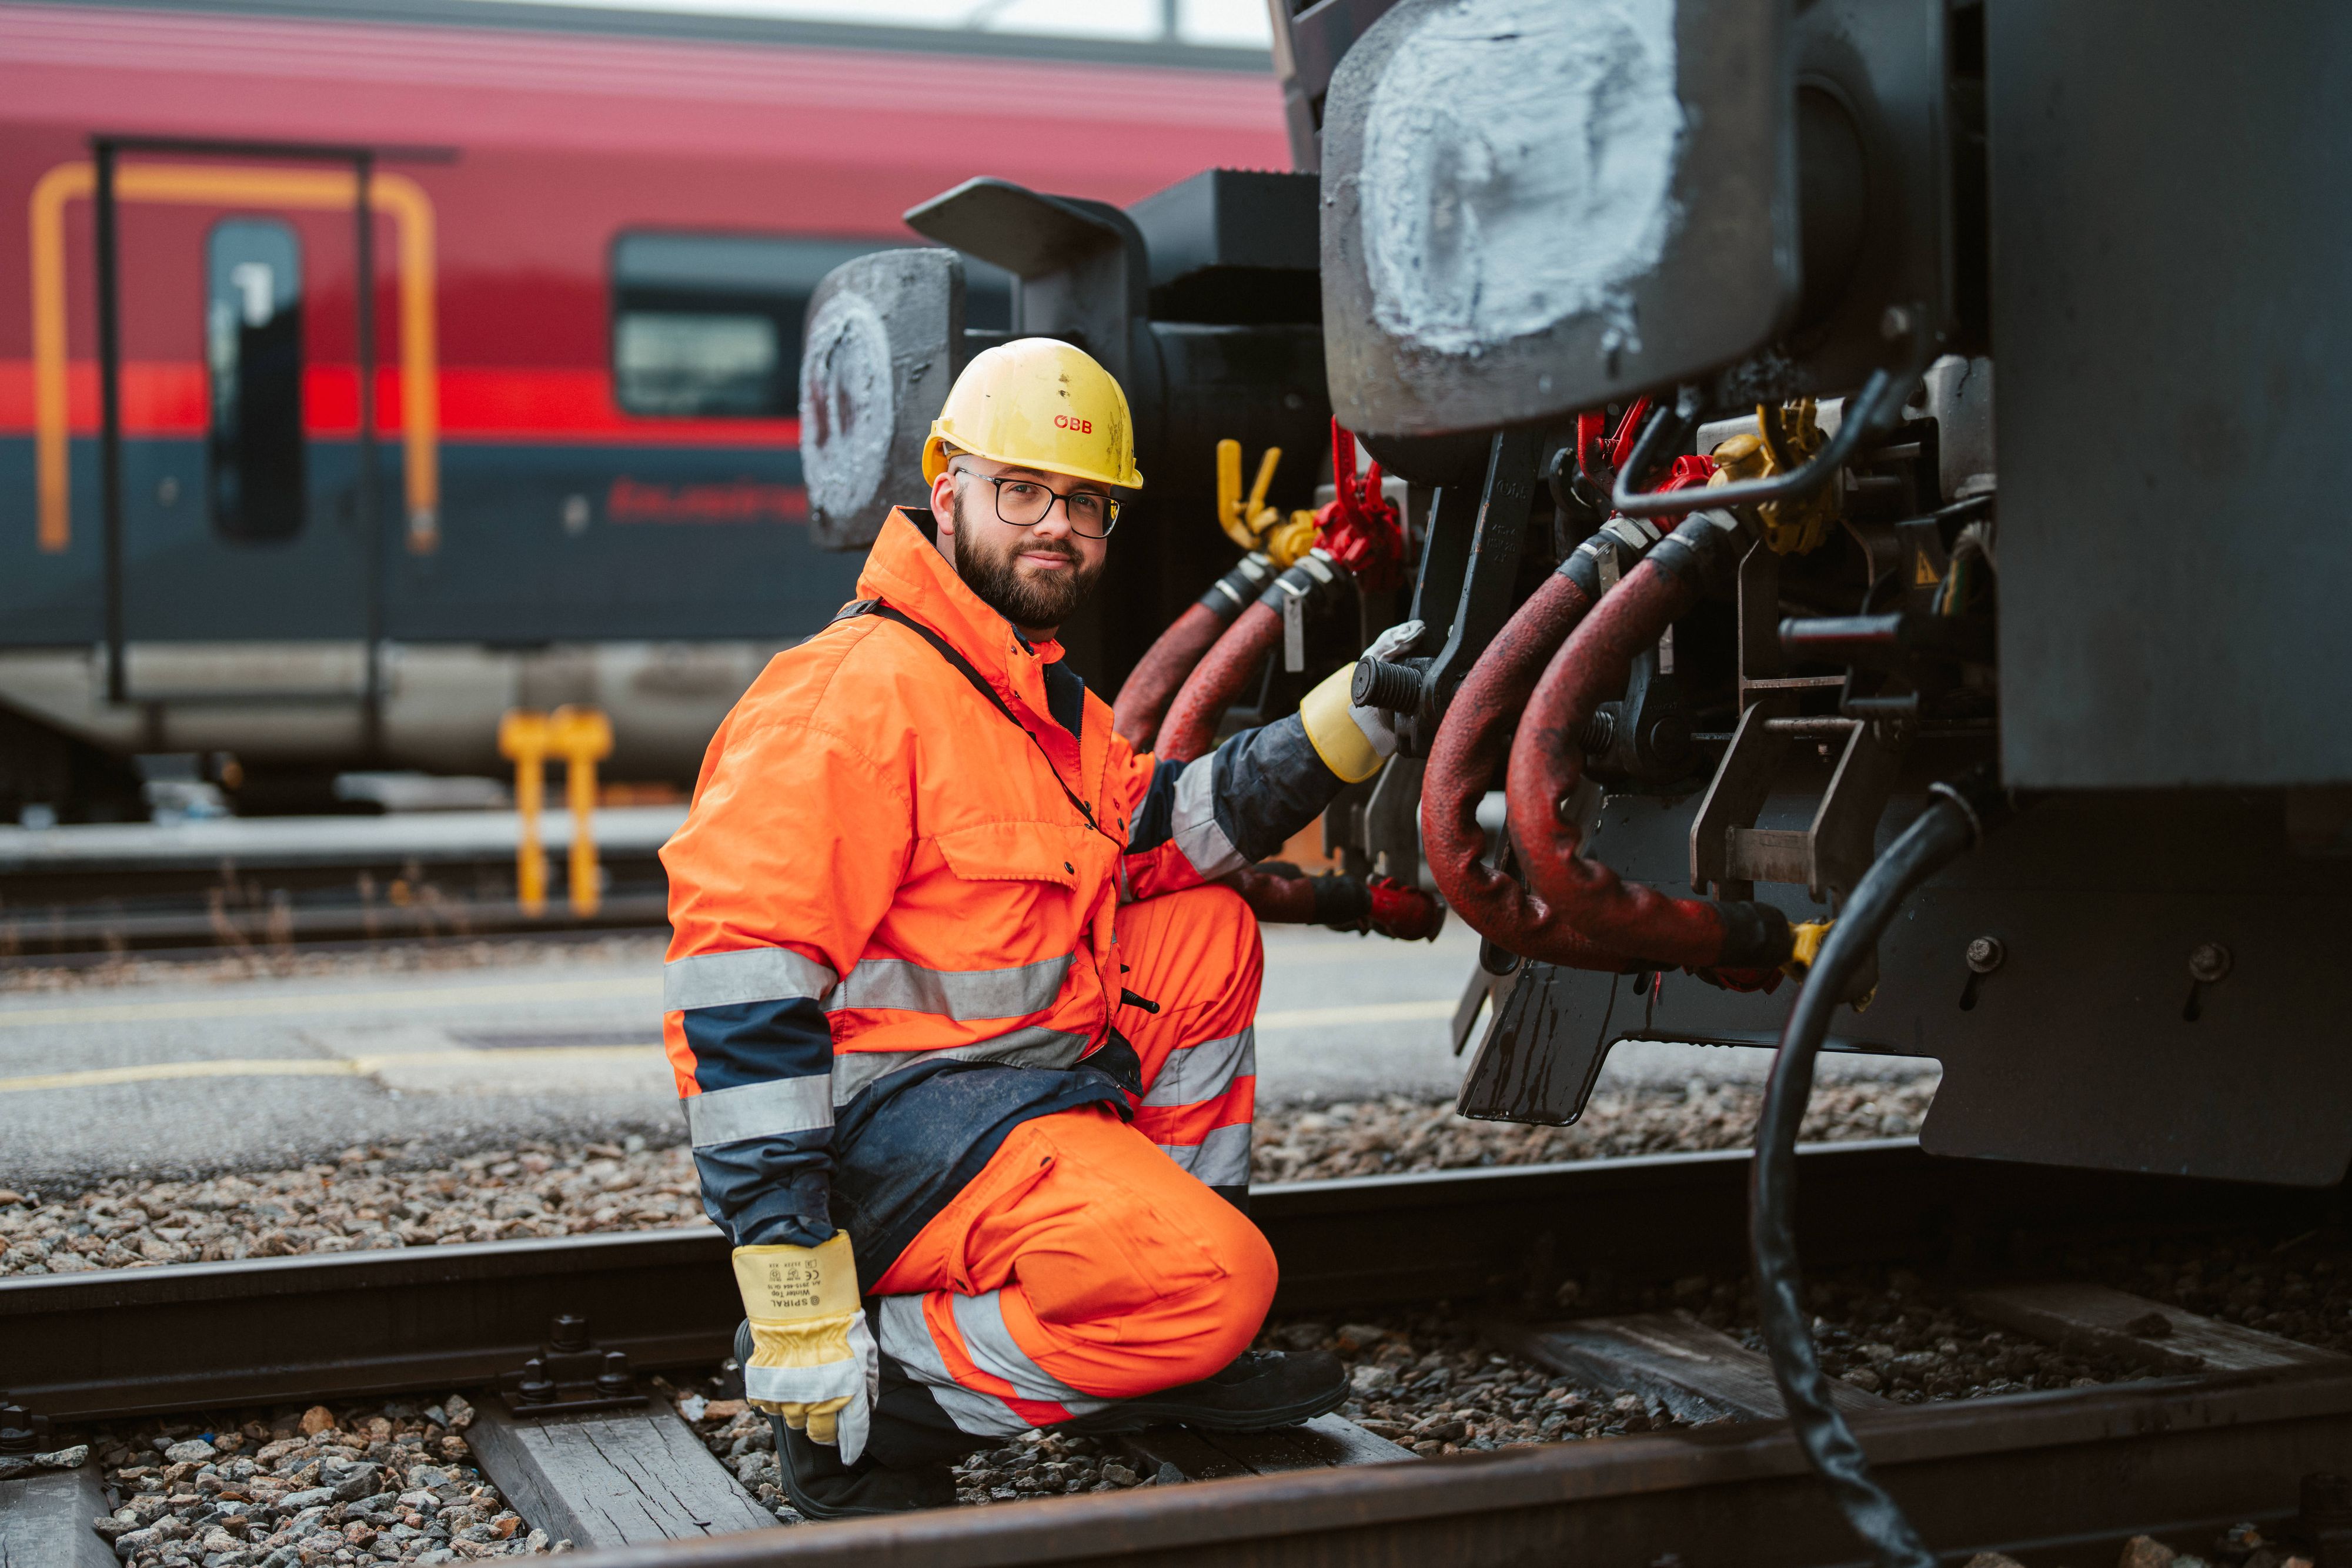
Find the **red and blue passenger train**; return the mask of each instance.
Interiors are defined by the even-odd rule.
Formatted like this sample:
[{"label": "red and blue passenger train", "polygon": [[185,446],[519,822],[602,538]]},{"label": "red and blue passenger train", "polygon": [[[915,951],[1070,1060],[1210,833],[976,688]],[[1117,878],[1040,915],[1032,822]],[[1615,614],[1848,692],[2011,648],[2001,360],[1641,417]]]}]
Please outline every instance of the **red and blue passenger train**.
[{"label": "red and blue passenger train", "polygon": [[[489,772],[503,709],[590,702],[614,717],[618,778],[688,778],[710,729],[771,651],[814,630],[851,593],[858,559],[817,550],[806,531],[795,413],[800,328],[810,289],[844,258],[916,241],[898,214],[982,167],[1034,187],[1126,204],[1209,165],[1282,167],[1288,158],[1272,74],[1243,51],[1070,45],[1042,59],[970,35],[682,18],[534,5],[0,5],[0,808],[38,807],[62,754],[232,754],[252,802],[362,767]],[[973,266],[972,324],[1003,325],[1011,281]],[[110,521],[102,397],[110,356],[118,432]]]}]

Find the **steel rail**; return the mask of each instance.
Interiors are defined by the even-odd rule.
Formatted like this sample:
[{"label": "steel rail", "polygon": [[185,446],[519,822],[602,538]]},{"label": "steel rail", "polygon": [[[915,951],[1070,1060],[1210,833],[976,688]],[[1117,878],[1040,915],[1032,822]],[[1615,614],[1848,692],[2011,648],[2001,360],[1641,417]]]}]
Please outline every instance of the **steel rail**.
[{"label": "steel rail", "polygon": [[[483,812],[281,822],[240,820],[164,828],[144,825],[39,831],[0,828],[0,941],[15,967],[94,952],[267,949],[338,939],[386,941],[568,930],[652,928],[666,923],[666,880],[657,854],[677,814],[658,808],[600,813],[599,862],[605,874],[604,895],[594,916],[578,917],[560,899],[537,915],[519,904],[514,892],[515,830],[510,813]],[[572,820],[558,814],[544,823],[544,843],[557,854],[571,843]]]},{"label": "steel rail", "polygon": [[[61,1422],[252,1403],[467,1387],[490,1380],[534,1353],[557,1312],[584,1313],[597,1340],[645,1368],[713,1364],[727,1354],[740,1312],[718,1232],[699,1228],[0,1279],[0,1389]],[[1567,1270],[1601,1262],[1629,1279],[1743,1269],[1748,1151],[1729,1151],[1277,1185],[1253,1192],[1253,1216],[1272,1241],[1283,1274],[1276,1310],[1320,1312],[1409,1301],[1549,1299]],[[2342,1215],[2343,1193],[1932,1158],[1908,1140],[1810,1146],[1799,1156],[1798,1214],[1809,1260],[1819,1264],[2025,1253],[2082,1235],[2176,1234],[2229,1225],[2311,1227]]]},{"label": "steel rail", "polygon": [[[1255,1568],[1487,1568],[1496,1564],[1687,1564],[1689,1568],[1811,1568],[1857,1563],[1853,1539],[1784,1423],[1761,1421],[1461,1455],[1414,1463],[1255,1476],[1139,1491],[1045,1499],[1013,1508],[948,1510],[613,1551],[592,1559],[605,1568],[1008,1568],[1011,1564],[1186,1568],[1205,1562]],[[2352,1437],[2352,1373],[2174,1378],[1895,1408],[1854,1424],[1874,1466],[1950,1563],[1984,1549],[2021,1553],[2066,1547],[2086,1561],[2111,1557],[2123,1538],[2146,1531],[2209,1532],[2242,1519],[2271,1525],[2294,1513],[2302,1475],[2339,1469]]]},{"label": "steel rail", "polygon": [[1,922],[19,946],[38,946],[37,954],[13,956],[2,967],[42,967],[42,961],[93,953],[113,956],[128,947],[147,956],[197,956],[238,951],[222,940],[224,926],[238,934],[249,948],[306,947],[328,941],[400,942],[548,933],[667,930],[667,894],[650,892],[605,896],[593,917],[573,916],[559,899],[536,915],[516,900],[443,896],[430,903],[319,905],[247,904],[215,907],[209,900],[189,897],[179,910],[56,907],[41,912],[13,911],[14,920]]}]

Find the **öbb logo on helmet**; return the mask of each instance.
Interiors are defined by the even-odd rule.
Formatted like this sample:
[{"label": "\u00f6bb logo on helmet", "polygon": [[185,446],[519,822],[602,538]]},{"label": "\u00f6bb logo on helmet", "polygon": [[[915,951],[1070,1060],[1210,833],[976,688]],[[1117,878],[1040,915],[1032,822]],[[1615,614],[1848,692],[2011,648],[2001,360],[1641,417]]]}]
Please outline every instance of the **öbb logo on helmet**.
[{"label": "\u00f6bb logo on helmet", "polygon": [[982,350],[958,375],[923,446],[922,474],[933,485],[946,470],[949,447],[992,463],[1043,469],[1108,486],[1139,488],[1144,477],[1135,469],[1132,434],[1126,398],[1114,379],[1085,351],[1059,340],[1030,337]]}]

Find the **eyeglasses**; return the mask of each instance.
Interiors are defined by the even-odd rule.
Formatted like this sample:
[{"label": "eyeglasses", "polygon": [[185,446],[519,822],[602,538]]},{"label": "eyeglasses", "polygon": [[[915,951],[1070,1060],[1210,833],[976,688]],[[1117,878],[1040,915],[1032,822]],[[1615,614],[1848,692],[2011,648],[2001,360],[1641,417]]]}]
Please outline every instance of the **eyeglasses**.
[{"label": "eyeglasses", "polygon": [[1120,501],[1096,491],[1056,492],[1038,481],[1015,476],[989,476],[959,467],[958,476],[980,478],[994,486],[996,515],[1001,521],[1015,527],[1033,527],[1044,522],[1057,500],[1061,502],[1072,531],[1085,538],[1104,538],[1110,536],[1120,512]]}]

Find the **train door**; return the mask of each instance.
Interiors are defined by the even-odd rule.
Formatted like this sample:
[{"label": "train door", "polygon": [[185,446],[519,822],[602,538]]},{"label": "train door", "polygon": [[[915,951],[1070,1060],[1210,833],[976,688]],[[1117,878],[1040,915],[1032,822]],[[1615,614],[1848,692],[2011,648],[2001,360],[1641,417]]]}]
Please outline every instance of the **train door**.
[{"label": "train door", "polygon": [[346,748],[362,758],[380,747],[387,491],[392,482],[378,441],[376,173],[365,151],[100,140],[92,160],[100,415],[99,465],[106,697],[145,710],[156,742],[205,726],[188,708],[276,705],[310,710],[300,727],[349,729]]}]

